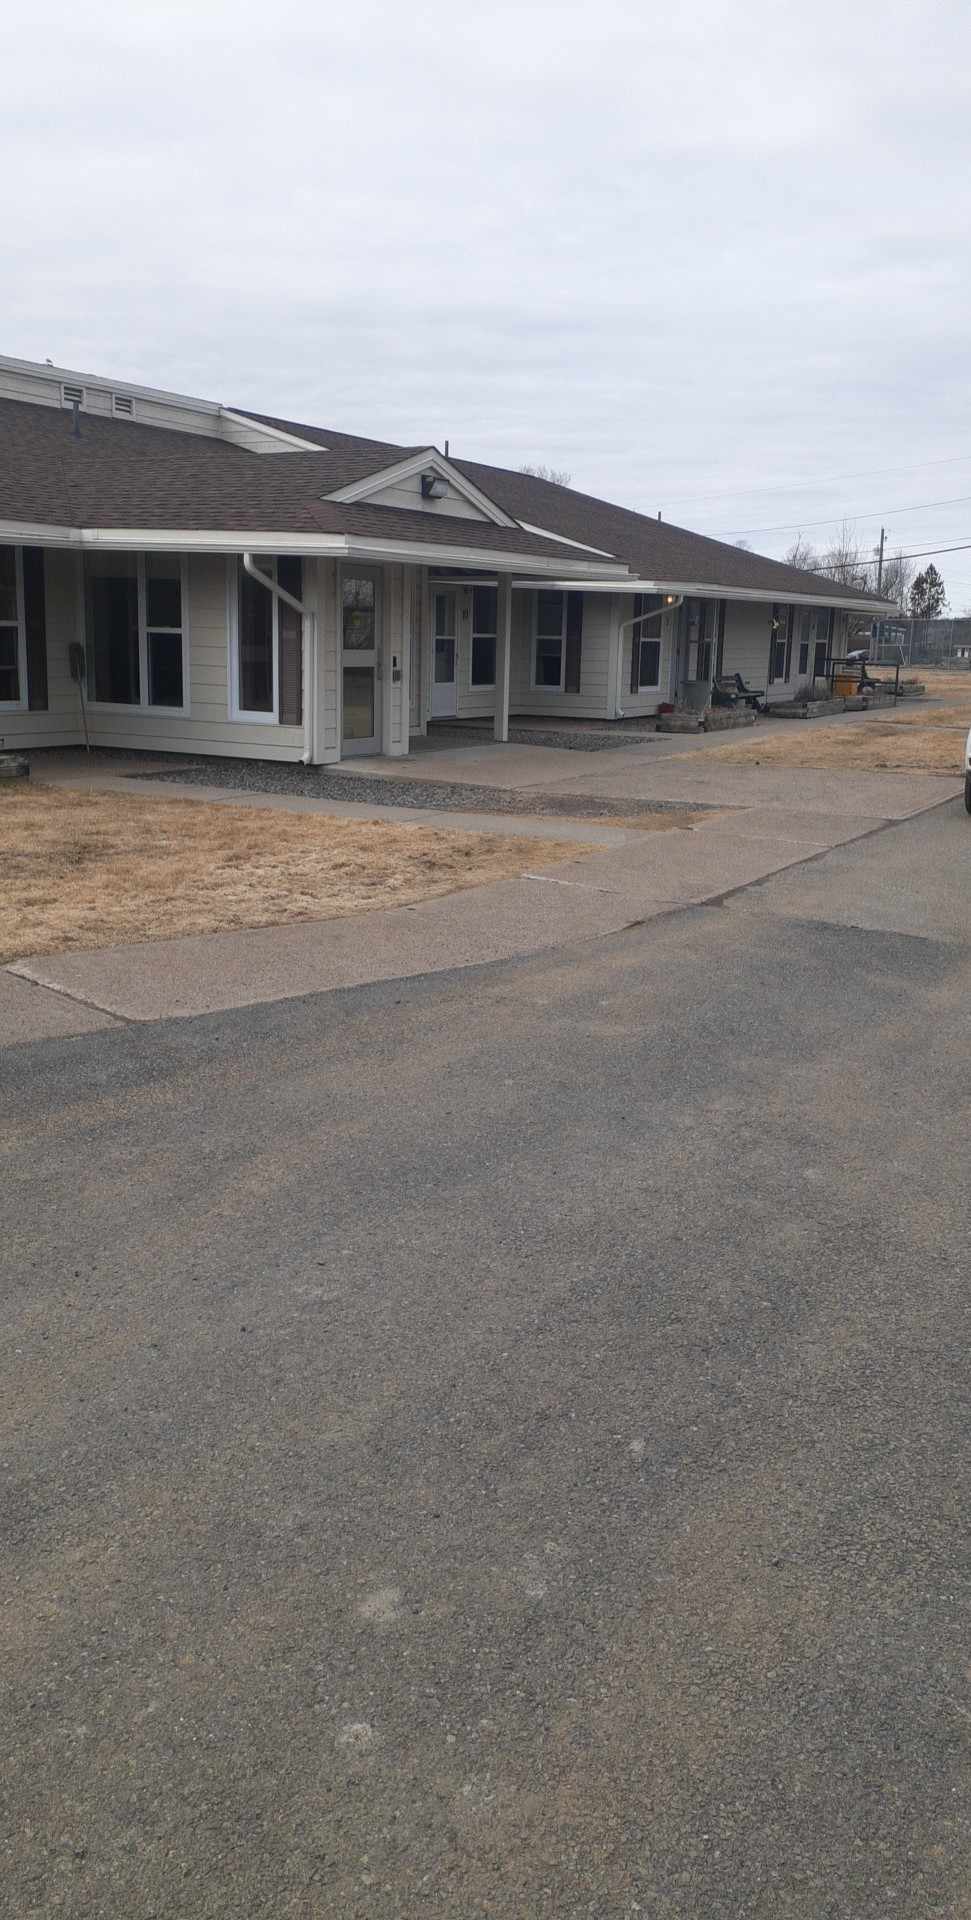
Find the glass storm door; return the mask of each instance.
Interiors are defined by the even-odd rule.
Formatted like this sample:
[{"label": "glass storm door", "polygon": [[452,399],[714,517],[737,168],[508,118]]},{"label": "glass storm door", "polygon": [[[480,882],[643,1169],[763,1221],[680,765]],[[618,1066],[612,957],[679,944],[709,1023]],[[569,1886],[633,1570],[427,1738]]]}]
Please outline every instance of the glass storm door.
[{"label": "glass storm door", "polygon": [[457,686],[456,669],[457,649],[456,590],[439,589],[433,595],[433,628],[434,642],[432,696],[432,718],[454,716],[457,712]]},{"label": "glass storm door", "polygon": [[362,567],[348,567],[341,576],[343,732],[342,755],[376,753],[381,750],[379,621],[380,613],[380,589],[377,571]]}]

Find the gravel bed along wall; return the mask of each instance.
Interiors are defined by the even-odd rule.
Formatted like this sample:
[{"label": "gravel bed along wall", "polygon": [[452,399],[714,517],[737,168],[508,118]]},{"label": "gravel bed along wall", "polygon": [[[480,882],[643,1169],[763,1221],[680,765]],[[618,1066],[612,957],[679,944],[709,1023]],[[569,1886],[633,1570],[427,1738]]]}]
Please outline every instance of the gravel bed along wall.
[{"label": "gravel bed along wall", "polygon": [[296,764],[200,757],[163,772],[152,772],[137,776],[147,782],[205,785],[252,793],[282,794],[384,806],[403,806],[421,809],[611,819],[660,813],[712,810],[695,803],[512,790],[488,786],[349,774],[337,768],[309,768]]}]

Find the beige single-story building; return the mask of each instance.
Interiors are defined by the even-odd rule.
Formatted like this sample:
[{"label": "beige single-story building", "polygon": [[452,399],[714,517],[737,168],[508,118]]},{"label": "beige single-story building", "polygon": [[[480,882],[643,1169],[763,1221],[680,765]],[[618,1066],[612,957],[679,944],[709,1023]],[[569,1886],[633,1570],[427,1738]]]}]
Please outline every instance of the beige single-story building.
[{"label": "beige single-story building", "polygon": [[736,671],[770,701],[788,698],[845,648],[847,620],[885,611],[879,600],[802,571],[524,473],[450,457],[430,445],[404,447],[43,364],[0,358],[0,743],[7,748],[81,743],[86,725],[93,745],[329,763],[357,754],[403,755],[428,726],[486,721],[506,740],[511,716],[612,722],[643,715]]}]

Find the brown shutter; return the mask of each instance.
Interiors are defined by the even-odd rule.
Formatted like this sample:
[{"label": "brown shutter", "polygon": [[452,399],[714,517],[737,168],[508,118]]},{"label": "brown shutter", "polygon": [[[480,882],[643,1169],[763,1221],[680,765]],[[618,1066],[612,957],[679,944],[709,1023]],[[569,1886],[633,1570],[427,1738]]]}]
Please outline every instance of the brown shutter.
[{"label": "brown shutter", "polygon": [[[303,652],[301,615],[281,599],[278,603],[278,666],[279,724],[284,725],[301,725],[303,718]],[[279,556],[277,562],[277,584],[296,598],[302,598],[302,564],[299,556]]]},{"label": "brown shutter", "polygon": [[720,679],[724,672],[724,650],[726,615],[726,602],[722,599],[718,604],[716,635],[715,670],[715,678]]},{"label": "brown shutter", "polygon": [[578,592],[568,592],[567,597],[566,624],[566,652],[564,686],[566,692],[580,693],[583,608],[583,594]]},{"label": "brown shutter", "polygon": [[28,705],[31,710],[48,710],[48,686],[44,563],[43,549],[35,547],[24,547],[22,556],[27,667]]},{"label": "brown shutter", "polygon": [[[640,683],[640,644],[642,628],[636,625],[632,629],[632,638],[630,664],[630,693],[635,696],[639,691]],[[644,596],[635,594],[633,613],[635,619],[644,613]]]}]

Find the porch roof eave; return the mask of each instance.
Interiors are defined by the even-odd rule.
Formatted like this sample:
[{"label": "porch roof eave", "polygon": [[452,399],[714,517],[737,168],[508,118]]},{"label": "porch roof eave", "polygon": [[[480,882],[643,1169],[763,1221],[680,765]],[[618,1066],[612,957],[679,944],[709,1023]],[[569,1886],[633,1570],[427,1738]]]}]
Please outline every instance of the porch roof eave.
[{"label": "porch roof eave", "polygon": [[546,587],[577,590],[590,593],[622,592],[626,594],[656,593],[769,604],[790,604],[834,608],[878,615],[900,613],[895,603],[872,599],[851,598],[839,592],[800,593],[778,585],[764,588],[744,588],[732,585],[667,579],[645,579],[632,576],[610,578],[537,578],[523,575],[513,579],[513,589],[527,589],[542,585]]},{"label": "porch roof eave", "polygon": [[34,522],[1,520],[0,542],[84,550],[174,551],[225,554],[256,552],[419,564],[505,576],[522,570],[525,561],[540,580],[551,574],[568,575],[570,585],[579,575],[609,579],[615,590],[628,577],[624,563],[612,560],[598,566],[579,554],[575,562],[556,553],[548,556],[434,541],[380,539],[373,536],[274,529],[206,529],[118,527],[74,527]]}]

